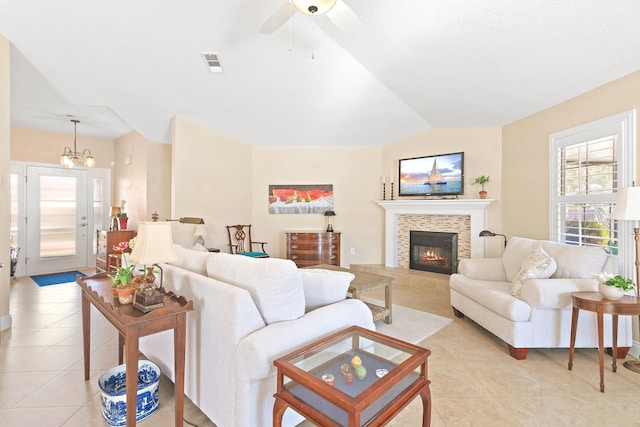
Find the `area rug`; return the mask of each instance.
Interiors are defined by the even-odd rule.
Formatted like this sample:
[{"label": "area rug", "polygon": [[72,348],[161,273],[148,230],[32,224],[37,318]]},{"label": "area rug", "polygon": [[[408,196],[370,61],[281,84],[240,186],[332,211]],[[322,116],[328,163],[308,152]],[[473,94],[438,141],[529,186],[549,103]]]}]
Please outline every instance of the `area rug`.
[{"label": "area rug", "polygon": [[[453,320],[448,318],[394,304],[393,303],[392,318],[392,324],[387,324],[380,320],[375,322],[376,331],[389,336],[414,344],[418,344],[427,338],[449,325]],[[376,349],[375,353],[387,358],[393,358],[399,353],[395,350],[386,347],[381,349]],[[383,306],[384,302],[364,297],[363,300],[374,304]]]},{"label": "area rug", "polygon": [[84,277],[87,275],[76,270],[72,271],[62,272],[58,273],[30,276],[36,283],[39,287],[53,285],[64,283],[75,282],[77,275]]}]

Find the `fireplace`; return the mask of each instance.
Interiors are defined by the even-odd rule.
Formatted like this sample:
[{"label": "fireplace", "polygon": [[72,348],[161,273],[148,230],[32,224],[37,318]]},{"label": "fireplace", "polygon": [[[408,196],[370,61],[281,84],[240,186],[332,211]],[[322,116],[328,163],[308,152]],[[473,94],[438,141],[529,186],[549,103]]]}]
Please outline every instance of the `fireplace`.
[{"label": "fireplace", "polygon": [[409,265],[410,269],[434,272],[448,274],[453,274],[457,272],[457,246],[458,234],[454,233],[423,231],[410,231],[410,261]]}]

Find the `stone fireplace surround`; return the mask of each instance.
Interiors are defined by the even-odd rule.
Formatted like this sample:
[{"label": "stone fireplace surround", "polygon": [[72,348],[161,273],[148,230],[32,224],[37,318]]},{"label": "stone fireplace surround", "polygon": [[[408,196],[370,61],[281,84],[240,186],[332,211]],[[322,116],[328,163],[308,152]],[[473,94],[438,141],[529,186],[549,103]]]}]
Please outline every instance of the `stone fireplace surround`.
[{"label": "stone fireplace surround", "polygon": [[[473,258],[485,256],[485,243],[484,238],[479,237],[479,233],[486,228],[486,209],[495,200],[491,199],[454,199],[448,200],[438,199],[436,200],[401,200],[377,201],[376,203],[385,209],[385,267],[408,267],[399,262],[400,257],[405,258],[400,253],[400,240],[409,240],[398,235],[398,223],[400,218],[405,215],[418,216],[432,216],[436,215],[463,217],[468,217],[468,228],[462,225],[463,229],[459,230],[460,234],[469,234],[468,249],[458,254],[463,257],[467,253]],[[431,231],[446,231],[444,230],[427,230]],[[452,221],[462,223],[466,221]]]}]

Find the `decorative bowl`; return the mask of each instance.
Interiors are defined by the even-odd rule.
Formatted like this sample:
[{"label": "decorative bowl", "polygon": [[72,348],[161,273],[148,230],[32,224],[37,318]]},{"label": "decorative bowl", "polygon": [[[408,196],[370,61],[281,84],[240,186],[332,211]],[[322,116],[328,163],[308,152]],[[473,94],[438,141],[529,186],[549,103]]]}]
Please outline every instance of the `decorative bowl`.
[{"label": "decorative bowl", "polygon": [[599,293],[606,299],[617,300],[621,299],[624,295],[624,291],[620,288],[615,287],[607,285],[603,283],[598,283],[598,289]]},{"label": "decorative bowl", "polygon": [[[113,426],[126,426],[126,365],[123,364],[105,371],[99,378],[99,385],[101,397],[102,413],[108,425]],[[137,408],[136,415],[136,421],[140,421],[147,418],[155,412],[159,405],[159,396],[158,387],[161,372],[157,365],[148,360],[138,360]]]}]

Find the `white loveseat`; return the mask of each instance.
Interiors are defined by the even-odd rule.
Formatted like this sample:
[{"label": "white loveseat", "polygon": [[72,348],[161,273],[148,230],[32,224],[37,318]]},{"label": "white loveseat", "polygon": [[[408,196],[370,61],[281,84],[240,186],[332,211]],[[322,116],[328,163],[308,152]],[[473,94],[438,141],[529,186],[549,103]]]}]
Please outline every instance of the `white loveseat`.
[{"label": "white loveseat", "polygon": [[[185,393],[218,427],[271,426],[273,404],[276,387],[274,360],[306,344],[351,325],[374,329],[371,312],[361,300],[345,299],[348,285],[353,278],[353,274],[320,270],[299,270],[292,261],[272,258],[256,259],[239,255],[200,252],[186,249],[175,245],[179,260],[171,264],[162,264],[165,288],[194,301],[195,310],[187,315],[187,337],[185,379]],[[174,380],[173,341],[171,330],[142,338],[140,342],[140,351],[149,359],[155,362],[170,379]],[[300,420],[296,413],[285,414],[285,424]]]},{"label": "white loveseat", "polygon": [[[528,348],[569,348],[572,310],[571,293],[581,291],[597,291],[597,282],[592,275],[602,271],[617,273],[617,257],[608,255],[600,248],[564,245],[549,241],[540,241],[513,236],[509,241],[502,258],[466,259],[459,260],[458,274],[453,274],[450,279],[450,301],[456,317],[468,317],[507,343],[511,355],[517,359],[526,359]],[[576,347],[597,348],[597,322],[595,313],[580,310],[576,339]],[[618,357],[624,358],[632,344],[632,324],[630,316],[620,316],[618,334]],[[612,347],[611,316],[605,315],[604,341],[607,347]]]}]

